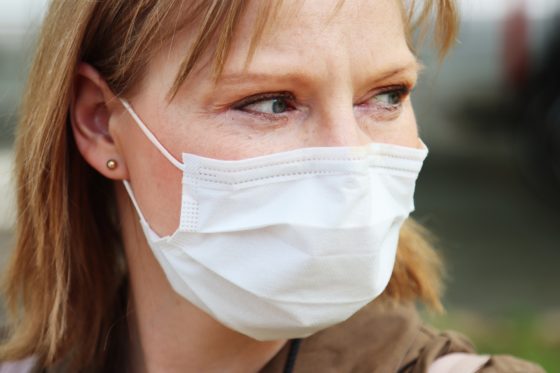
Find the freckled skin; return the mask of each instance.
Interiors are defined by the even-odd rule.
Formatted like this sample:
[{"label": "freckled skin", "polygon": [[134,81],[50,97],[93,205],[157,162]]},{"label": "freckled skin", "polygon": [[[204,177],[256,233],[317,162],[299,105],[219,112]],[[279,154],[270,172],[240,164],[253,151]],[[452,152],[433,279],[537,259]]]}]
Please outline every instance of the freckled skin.
[{"label": "freckled skin", "polygon": [[[135,95],[127,98],[135,110],[163,145],[180,161],[182,153],[191,153],[213,158],[234,160],[310,146],[351,146],[382,142],[414,147],[419,146],[417,128],[410,100],[406,97],[398,111],[390,113],[371,100],[373,93],[389,86],[403,84],[414,86],[417,73],[415,59],[407,47],[400,11],[394,0],[349,0],[333,15],[337,0],[286,1],[272,30],[263,37],[250,64],[244,69],[256,11],[250,6],[236,32],[236,36],[224,69],[224,76],[236,74],[265,74],[269,78],[233,83],[219,82],[214,86],[210,65],[202,66],[185,83],[174,100],[168,102],[166,98],[189,44],[191,34],[182,32],[153,59]],[[219,372],[220,363],[231,371],[254,371],[274,355],[285,341],[258,342],[225,328],[178,296],[173,292],[147,246],[123,188],[116,183],[119,208],[134,300],[135,323],[142,346],[133,355],[155,371],[185,371],[185,367],[196,370],[211,361]],[[145,137],[128,114],[118,103],[113,103],[109,131],[126,164],[130,181],[141,208],[150,226],[161,236],[176,231],[180,212],[181,172],[168,162]],[[234,109],[234,104],[253,94],[287,92],[295,97],[295,108],[273,119]],[[395,69],[401,69],[398,74],[379,80]]]},{"label": "freckled skin", "polygon": [[[275,74],[279,78],[269,81],[260,81],[250,87],[238,85],[214,86],[208,65],[186,82],[172,103],[166,102],[166,95],[174,80],[189,41],[189,34],[177,34],[173,42],[152,63],[138,93],[129,99],[135,110],[167,149],[180,160],[182,151],[220,159],[237,159],[308,146],[359,145],[374,141],[416,146],[417,132],[412,108],[408,99],[398,118],[389,122],[374,121],[353,107],[359,97],[377,86],[368,84],[381,71],[408,64],[414,59],[406,44],[399,9],[392,1],[349,1],[333,16],[333,3],[314,0],[294,5],[295,1],[287,1],[280,14],[279,20],[262,40],[248,69],[252,72]],[[162,235],[172,233],[178,225],[181,173],[161,156],[138,129],[129,116],[123,112],[111,127],[111,132],[125,154],[131,180],[144,214],[154,230]],[[251,94],[289,90],[301,99],[301,113],[292,116],[281,127],[253,119],[230,110],[215,111],[212,105],[233,102]],[[252,15],[248,14],[241,24],[223,74],[243,71],[253,29]],[[282,75],[296,71],[306,78],[305,84],[283,80]],[[412,70],[403,79],[414,80],[416,71]],[[293,11],[297,11],[297,16],[291,16]]]}]

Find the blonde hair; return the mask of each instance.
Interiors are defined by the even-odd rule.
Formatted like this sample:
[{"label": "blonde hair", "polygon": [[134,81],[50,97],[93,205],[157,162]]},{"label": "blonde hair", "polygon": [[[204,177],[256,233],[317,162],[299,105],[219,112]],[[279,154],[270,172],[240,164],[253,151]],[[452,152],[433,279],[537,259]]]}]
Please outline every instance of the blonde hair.
[{"label": "blonde hair", "polygon": [[[4,292],[10,319],[8,338],[0,347],[0,359],[13,360],[35,355],[43,366],[51,366],[61,359],[70,357],[77,370],[92,365],[103,366],[110,327],[122,314],[123,295],[119,292],[126,280],[126,267],[123,256],[112,183],[93,170],[78,153],[69,126],[69,111],[77,65],[81,61],[88,62],[99,71],[113,91],[122,94],[131,91],[139,80],[151,56],[182,25],[196,25],[196,39],[183,64],[174,89],[188,77],[204,52],[213,49],[216,72],[220,70],[227,56],[235,27],[248,4],[248,0],[193,0],[179,11],[184,0],[135,0],[73,1],[53,0],[44,23],[23,101],[16,143],[17,221],[15,251],[5,275]],[[397,301],[421,300],[435,308],[440,308],[440,261],[428,242],[424,231],[409,219],[401,231],[396,267],[384,297]],[[456,12],[453,0],[427,0],[419,11],[412,0],[404,6],[410,38],[434,15],[436,19],[436,40],[443,54],[453,44],[456,30]],[[262,7],[264,21],[277,7],[278,1]],[[256,24],[253,42],[257,43],[267,21]]]}]

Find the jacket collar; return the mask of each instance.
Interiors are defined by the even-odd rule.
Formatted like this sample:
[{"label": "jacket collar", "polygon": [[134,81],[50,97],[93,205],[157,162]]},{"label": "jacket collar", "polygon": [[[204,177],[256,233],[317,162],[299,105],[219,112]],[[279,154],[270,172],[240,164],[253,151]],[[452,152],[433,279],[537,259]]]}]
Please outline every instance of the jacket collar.
[{"label": "jacket collar", "polygon": [[[420,320],[413,304],[389,304],[378,301],[374,301],[359,311],[346,321],[317,333],[301,341],[295,365],[295,372],[322,372],[326,373],[358,371],[377,372],[396,372],[405,363],[404,359],[414,342],[420,330]],[[278,373],[283,372],[291,343],[287,343],[281,351],[262,369],[260,373]]]}]

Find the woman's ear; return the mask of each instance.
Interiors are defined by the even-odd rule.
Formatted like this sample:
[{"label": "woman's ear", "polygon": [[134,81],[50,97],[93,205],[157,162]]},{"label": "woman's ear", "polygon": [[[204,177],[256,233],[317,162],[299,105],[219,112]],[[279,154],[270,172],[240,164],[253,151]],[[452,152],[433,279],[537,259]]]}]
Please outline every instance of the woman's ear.
[{"label": "woman's ear", "polygon": [[113,94],[105,81],[97,71],[91,65],[80,62],[75,79],[75,88],[70,110],[70,115],[73,134],[79,151],[89,165],[108,178],[118,180],[128,179],[128,171],[123,157],[110,133],[110,127],[111,119],[115,119],[117,113],[113,113],[114,102],[118,102],[118,98]]}]

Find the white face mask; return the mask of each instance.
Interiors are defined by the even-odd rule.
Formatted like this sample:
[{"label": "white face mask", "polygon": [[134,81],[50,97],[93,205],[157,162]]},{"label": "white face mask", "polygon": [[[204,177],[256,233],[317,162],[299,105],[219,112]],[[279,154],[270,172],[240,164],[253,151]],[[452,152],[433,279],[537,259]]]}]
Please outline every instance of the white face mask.
[{"label": "white face mask", "polygon": [[179,228],[170,236],[160,237],[151,229],[135,200],[131,186],[125,181],[126,188],[138,212],[147,241],[175,291],[226,326],[258,340],[301,338],[345,320],[379,295],[387,285],[393,269],[400,227],[414,207],[413,200],[415,182],[427,153],[425,145],[420,149],[376,143],[360,147],[340,147],[306,148],[236,161],[224,161],[183,153],[181,163],[164,148],[124,99],[124,105],[140,128],[169,161],[182,171],[182,198]]}]

